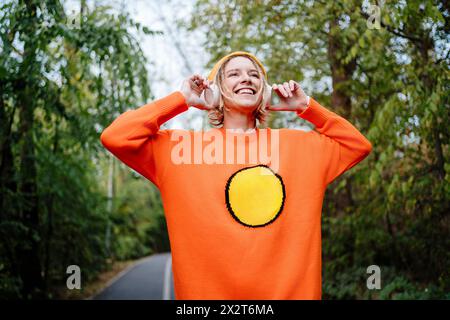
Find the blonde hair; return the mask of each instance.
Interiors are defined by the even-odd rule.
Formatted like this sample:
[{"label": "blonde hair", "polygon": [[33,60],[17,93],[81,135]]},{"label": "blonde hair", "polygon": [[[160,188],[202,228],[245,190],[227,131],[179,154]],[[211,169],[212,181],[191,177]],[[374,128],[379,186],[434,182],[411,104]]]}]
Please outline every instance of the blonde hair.
[{"label": "blonde hair", "polygon": [[224,109],[229,110],[225,107],[224,96],[232,100],[234,99],[230,97],[224,92],[223,84],[224,78],[224,72],[226,64],[233,58],[241,56],[249,59],[257,69],[262,83],[259,90],[257,94],[260,94],[261,99],[257,107],[253,112],[254,119],[261,124],[264,124],[268,115],[268,110],[266,110],[267,98],[266,100],[267,81],[261,69],[255,61],[250,57],[246,55],[236,55],[230,57],[222,63],[219,69],[214,78],[214,82],[218,87],[220,91],[219,100],[219,105],[215,107],[208,112],[209,121],[211,125],[217,127],[223,125],[224,119]]}]

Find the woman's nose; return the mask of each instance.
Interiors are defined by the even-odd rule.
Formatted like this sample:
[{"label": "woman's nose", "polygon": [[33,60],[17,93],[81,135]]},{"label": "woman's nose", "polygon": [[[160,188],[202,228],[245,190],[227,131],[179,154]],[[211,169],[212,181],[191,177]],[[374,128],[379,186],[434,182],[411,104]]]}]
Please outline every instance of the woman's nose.
[{"label": "woman's nose", "polygon": [[251,77],[248,75],[244,74],[241,79],[241,83],[251,83]]}]

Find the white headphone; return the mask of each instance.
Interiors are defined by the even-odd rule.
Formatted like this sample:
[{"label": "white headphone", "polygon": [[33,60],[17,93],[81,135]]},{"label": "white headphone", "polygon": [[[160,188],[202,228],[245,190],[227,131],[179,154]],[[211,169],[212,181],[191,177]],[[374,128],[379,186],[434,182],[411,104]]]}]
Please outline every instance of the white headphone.
[{"label": "white headphone", "polygon": [[[218,107],[220,102],[220,91],[217,85],[215,84],[211,84],[209,88],[205,89],[202,94],[204,99],[207,103],[208,105],[212,105],[214,107]],[[271,102],[272,88],[270,85],[266,84],[266,91],[264,97],[264,98],[267,102],[267,106],[269,106]]]}]

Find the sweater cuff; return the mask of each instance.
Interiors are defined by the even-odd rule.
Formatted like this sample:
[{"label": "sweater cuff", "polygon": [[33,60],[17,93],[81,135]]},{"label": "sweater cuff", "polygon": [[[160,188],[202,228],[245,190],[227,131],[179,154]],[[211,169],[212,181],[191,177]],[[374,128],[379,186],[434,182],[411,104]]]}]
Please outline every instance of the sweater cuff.
[{"label": "sweater cuff", "polygon": [[312,123],[317,127],[322,127],[328,119],[332,118],[335,114],[322,106],[316,101],[312,98],[310,98],[310,101],[308,106],[305,110],[301,111],[297,111],[298,116]]},{"label": "sweater cuff", "polygon": [[188,105],[187,105],[183,94],[179,91],[176,91],[158,100],[158,104],[161,114],[173,115],[174,116],[185,111],[189,109]]}]

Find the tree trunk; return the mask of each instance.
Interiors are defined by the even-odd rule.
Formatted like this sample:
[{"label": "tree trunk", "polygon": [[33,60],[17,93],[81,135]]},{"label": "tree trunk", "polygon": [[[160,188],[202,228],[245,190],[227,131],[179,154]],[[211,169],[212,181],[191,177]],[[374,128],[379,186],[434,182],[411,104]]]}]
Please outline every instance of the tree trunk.
[{"label": "tree trunk", "polygon": [[[46,197],[47,219],[47,232],[45,240],[45,265],[44,269],[45,273],[44,284],[45,282],[45,289],[47,293],[49,286],[49,274],[51,266],[50,267],[51,255],[51,242],[53,235],[53,204],[54,200],[53,193],[52,193]],[[55,132],[53,144],[53,149],[52,151],[55,155],[58,151],[59,136],[58,133],[58,121],[54,124],[55,126]]]},{"label": "tree trunk", "polygon": [[[351,117],[351,100],[345,89],[345,85],[351,80],[356,67],[356,59],[354,59],[345,65],[340,54],[347,51],[346,48],[342,48],[340,38],[330,31],[328,38],[328,56],[330,64],[332,80],[332,86],[333,90],[332,92],[331,107],[338,113],[345,118]],[[335,30],[339,28],[337,19],[333,19],[330,23],[330,29]]]},{"label": "tree trunk", "polygon": [[[6,113],[5,102],[1,93],[4,92],[3,87],[0,87],[0,123],[2,123],[0,135],[1,142],[0,149],[0,205],[0,225],[3,226],[2,222],[19,218],[15,214],[16,203],[15,205],[12,195],[17,194],[17,185],[15,177],[15,172],[12,148],[12,125],[16,108],[13,108],[10,116]],[[14,276],[18,277],[18,266],[15,256],[14,247],[11,243],[8,231],[1,227],[0,228],[0,240],[9,263],[7,267],[9,272]]]},{"label": "tree trunk", "polygon": [[[435,165],[437,170],[438,176],[443,181],[445,177],[445,160],[443,151],[442,146],[442,142],[440,136],[440,130],[437,119],[438,115],[433,115],[433,121],[432,119],[433,126],[431,134],[431,138],[434,150],[435,156]],[[425,66],[429,65],[430,61],[429,52],[434,50],[434,46],[432,41],[428,35],[424,35],[421,42],[416,44],[418,47],[422,61],[419,65]],[[426,92],[427,96],[433,92],[436,85],[435,81],[430,75],[427,71],[423,71],[420,75],[421,80],[425,86]]]},{"label": "tree trunk", "polygon": [[[18,97],[19,119],[19,134],[21,139],[20,162],[20,170],[19,193],[22,197],[20,207],[21,218],[22,222],[27,229],[27,239],[24,239],[24,243],[19,250],[19,270],[23,283],[22,293],[25,298],[41,297],[43,290],[43,281],[41,271],[41,265],[39,247],[39,220],[37,186],[37,173],[35,159],[35,151],[33,135],[33,122],[37,88],[36,87],[37,80],[33,76],[35,72],[38,72],[36,68],[36,55],[37,47],[36,40],[32,38],[24,43],[24,58],[20,68],[21,74],[27,75],[25,87],[20,93]],[[35,33],[38,22],[36,18],[36,5],[31,1],[24,1],[27,9],[29,27],[23,32]]]},{"label": "tree trunk", "polygon": [[[332,80],[332,93],[331,106],[333,110],[345,118],[349,120],[352,110],[350,95],[346,91],[344,85],[351,80],[356,67],[356,60],[354,59],[347,64],[343,63],[341,54],[347,51],[347,48],[343,48],[341,44],[342,43],[337,35],[332,31],[339,28],[337,19],[333,19],[330,23],[330,31],[328,35],[328,56],[330,65]],[[354,202],[351,190],[351,182],[348,178],[345,193],[338,196],[337,208],[343,208],[348,206],[352,206]]]}]

